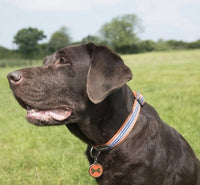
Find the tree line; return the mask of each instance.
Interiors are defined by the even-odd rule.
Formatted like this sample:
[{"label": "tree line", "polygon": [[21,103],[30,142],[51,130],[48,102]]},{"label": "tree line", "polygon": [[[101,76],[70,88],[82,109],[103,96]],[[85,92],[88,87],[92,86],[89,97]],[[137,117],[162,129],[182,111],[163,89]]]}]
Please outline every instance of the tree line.
[{"label": "tree line", "polygon": [[57,50],[70,45],[77,44],[92,42],[99,45],[106,45],[121,54],[126,54],[147,52],[156,51],[178,50],[183,49],[193,49],[200,48],[200,40],[193,42],[188,42],[173,40],[168,40],[166,41],[161,39],[157,41],[149,40],[141,40],[137,35],[142,32],[143,28],[142,28],[140,19],[134,14],[126,14],[126,15],[114,17],[111,21],[106,23],[102,25],[100,29],[96,35],[88,35],[81,40],[73,43],[67,27],[62,27],[57,31],[52,34],[48,42],[44,43],[40,42],[47,37],[43,31],[36,28],[28,27],[30,28],[24,28],[18,31],[14,37],[13,41],[17,46],[17,50],[10,50],[6,48],[0,46],[0,58],[20,58],[35,59],[43,57]]}]

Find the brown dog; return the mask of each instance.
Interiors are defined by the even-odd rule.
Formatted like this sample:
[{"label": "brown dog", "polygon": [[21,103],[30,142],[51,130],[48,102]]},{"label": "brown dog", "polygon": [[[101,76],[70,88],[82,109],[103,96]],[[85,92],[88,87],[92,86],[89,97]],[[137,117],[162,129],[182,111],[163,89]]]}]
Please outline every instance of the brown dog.
[{"label": "brown dog", "polygon": [[94,45],[90,43],[81,45],[64,48],[54,53],[46,58],[43,65],[38,67],[26,68],[8,74],[8,79],[12,90],[17,100],[23,108],[27,109],[27,120],[32,123],[39,126],[48,126],[65,124],[72,133],[88,144],[87,156],[92,166],[90,169],[90,175],[97,177],[97,182],[102,185],[200,185],[200,163],[189,145],[177,131],[167,125],[161,120],[153,107],[143,101],[141,95],[134,95],[131,90],[125,83],[132,78],[131,70],[123,63],[121,58],[106,47]]}]

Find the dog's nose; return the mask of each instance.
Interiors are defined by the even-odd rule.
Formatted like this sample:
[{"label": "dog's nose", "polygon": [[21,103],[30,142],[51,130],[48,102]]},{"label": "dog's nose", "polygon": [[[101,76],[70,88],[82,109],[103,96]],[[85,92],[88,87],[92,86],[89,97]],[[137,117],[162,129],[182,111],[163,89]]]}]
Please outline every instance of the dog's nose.
[{"label": "dog's nose", "polygon": [[18,71],[16,71],[9,73],[7,76],[8,80],[13,84],[19,83],[22,78],[22,74]]}]

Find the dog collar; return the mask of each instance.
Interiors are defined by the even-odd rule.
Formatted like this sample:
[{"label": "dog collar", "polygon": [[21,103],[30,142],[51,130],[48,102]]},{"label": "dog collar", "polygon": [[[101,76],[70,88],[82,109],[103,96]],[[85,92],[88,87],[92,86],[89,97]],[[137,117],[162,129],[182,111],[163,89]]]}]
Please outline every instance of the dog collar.
[{"label": "dog collar", "polygon": [[[114,148],[124,141],[125,139],[129,134],[133,128],[138,118],[140,111],[141,107],[144,105],[145,101],[143,96],[138,92],[133,92],[135,99],[132,109],[132,111],[127,118],[123,124],[114,136],[106,143],[102,145],[96,146],[92,146],[90,151],[90,155],[94,160],[93,164],[91,164],[88,171],[91,176],[95,178],[96,178],[100,177],[103,173],[103,166],[99,163],[96,161],[99,159],[97,159],[101,152],[110,150]],[[94,150],[95,148],[95,152]]]},{"label": "dog collar", "polygon": [[135,95],[135,100],[132,109],[132,111],[127,118],[123,124],[113,137],[106,143],[98,146],[93,146],[94,149],[98,151],[106,151],[110,150],[114,148],[124,141],[125,139],[129,134],[133,128],[138,118],[140,111],[141,107],[144,105],[145,101],[144,97],[138,92],[133,91],[134,97]]}]

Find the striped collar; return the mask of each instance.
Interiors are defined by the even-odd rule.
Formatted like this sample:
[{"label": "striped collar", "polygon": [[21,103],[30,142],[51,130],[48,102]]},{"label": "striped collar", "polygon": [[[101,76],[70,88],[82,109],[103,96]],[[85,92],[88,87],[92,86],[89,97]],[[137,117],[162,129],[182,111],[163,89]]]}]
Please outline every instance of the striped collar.
[{"label": "striped collar", "polygon": [[141,107],[144,105],[145,101],[143,96],[138,92],[133,91],[134,97],[135,95],[135,100],[132,109],[132,111],[127,118],[123,124],[113,137],[106,143],[98,146],[93,146],[92,149],[94,148],[95,150],[100,151],[106,151],[110,150],[114,148],[124,141],[125,139],[129,134],[133,128],[138,118],[140,111]]}]

